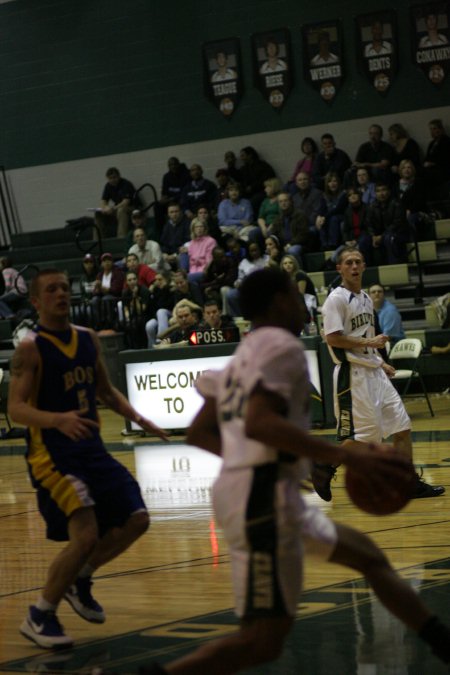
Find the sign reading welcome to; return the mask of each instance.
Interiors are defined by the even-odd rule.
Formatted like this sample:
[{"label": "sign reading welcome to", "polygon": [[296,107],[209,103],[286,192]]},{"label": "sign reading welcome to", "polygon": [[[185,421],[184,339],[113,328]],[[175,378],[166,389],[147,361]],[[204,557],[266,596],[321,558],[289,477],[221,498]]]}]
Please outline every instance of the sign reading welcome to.
[{"label": "sign reading welcome to", "polygon": [[[195,388],[196,379],[206,370],[221,370],[230,359],[231,355],[220,356],[135,363],[126,363],[126,375],[128,398],[130,402],[141,415],[147,416],[164,429],[170,430],[187,428],[202,405],[203,399],[197,392]],[[320,397],[321,391],[317,353],[313,350],[305,350],[305,354],[308,364],[311,383]],[[138,430],[138,426],[133,423],[131,429]]]}]

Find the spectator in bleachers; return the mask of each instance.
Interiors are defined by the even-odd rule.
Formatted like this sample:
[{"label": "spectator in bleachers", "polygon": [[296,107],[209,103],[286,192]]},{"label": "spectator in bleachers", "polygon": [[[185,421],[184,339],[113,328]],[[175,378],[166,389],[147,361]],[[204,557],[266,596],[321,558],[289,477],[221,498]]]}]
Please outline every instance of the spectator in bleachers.
[{"label": "spectator in bleachers", "polygon": [[[421,224],[424,228],[429,224],[430,220],[428,214],[427,193],[425,180],[417,175],[415,165],[409,160],[402,160],[399,166],[399,179],[394,196],[399,199],[407,216],[409,222],[420,231],[422,229]],[[423,235],[426,235],[426,231],[423,231]]]},{"label": "spectator in bleachers", "polygon": [[196,212],[196,219],[204,223],[208,231],[209,236],[213,237],[218,243],[222,243],[222,234],[218,222],[217,218],[207,206],[202,204],[198,208]]},{"label": "spectator in bleachers", "polygon": [[95,329],[114,328],[116,317],[116,308],[117,302],[121,297],[125,279],[124,273],[118,267],[113,265],[113,257],[111,253],[104,253],[101,257],[101,269],[98,274],[93,296],[91,303],[94,319]]},{"label": "spectator in bleachers", "polygon": [[343,182],[345,174],[351,165],[351,161],[346,152],[336,147],[335,139],[331,133],[324,133],[321,138],[321,145],[322,149],[315,158],[311,174],[313,185],[321,190],[325,190],[325,179],[326,175],[332,172],[337,174],[341,182]]},{"label": "spectator in bleachers", "polygon": [[207,227],[204,222],[195,217],[191,223],[191,240],[180,250],[179,261],[180,267],[188,271],[188,279],[197,283],[203,279],[206,266],[211,262],[213,249],[217,246],[217,242],[213,237],[209,236]]},{"label": "spectator in bleachers", "polygon": [[203,176],[203,168],[197,163],[190,166],[190,180],[186,183],[181,192],[180,203],[184,211],[186,217],[190,220],[192,220],[199,205],[204,204],[211,209],[214,205],[216,197],[217,189],[214,183]]},{"label": "spectator in bleachers", "polygon": [[126,273],[130,272],[134,272],[137,276],[139,285],[149,288],[154,282],[156,275],[155,270],[144,263],[140,263],[138,257],[135,253],[129,253],[126,258]]},{"label": "spectator in bleachers", "polygon": [[380,284],[376,283],[369,286],[368,293],[372,300],[375,311],[376,311],[381,332],[385,335],[389,336],[391,346],[401,339],[405,337],[401,316],[396,306],[385,298],[385,288]]},{"label": "spectator in bleachers", "polygon": [[[295,208],[291,197],[287,192],[283,192],[278,195],[278,202],[280,210],[280,215],[275,218],[269,229],[269,233],[275,235],[281,243],[282,250],[295,256],[301,265],[302,255],[314,250],[314,236],[311,232],[307,217],[303,212]],[[307,174],[298,174],[301,176]]]},{"label": "spectator in bleachers", "polygon": [[244,240],[255,238],[259,233],[259,228],[253,224],[254,216],[252,205],[249,200],[242,197],[241,188],[239,184],[235,183],[229,186],[228,197],[219,204],[218,215],[219,227],[223,235],[229,235],[236,236]]},{"label": "spectator in bleachers", "polygon": [[390,184],[391,180],[391,173],[390,168],[394,158],[394,150],[389,144],[382,140],[383,130],[381,126],[377,124],[372,124],[368,129],[369,141],[362,144],[358,149],[355,160],[352,167],[353,171],[361,167],[369,170],[375,182],[381,180]]},{"label": "spectator in bleachers", "polygon": [[174,309],[174,315],[176,319],[175,329],[169,336],[162,339],[160,344],[164,345],[182,343],[188,342],[190,334],[194,331],[201,328],[200,323],[201,319],[190,304],[178,303]]},{"label": "spectator in bleachers", "polygon": [[341,232],[344,212],[347,206],[347,197],[346,193],[342,188],[341,180],[338,174],[332,171],[325,176],[324,183],[324,194],[323,207],[316,219],[316,227],[319,233],[320,245],[323,251],[337,248],[341,242]]},{"label": "spectator in bleachers", "polygon": [[132,271],[127,271],[126,276],[126,286],[122,293],[123,325],[128,347],[132,349],[141,349],[147,346],[145,327],[149,313],[150,295],[148,288],[144,285],[140,284],[136,272]]},{"label": "spectator in bleachers", "polygon": [[82,263],[83,272],[80,277],[80,290],[81,296],[84,301],[88,301],[92,299],[96,284],[98,271],[96,261],[94,255],[88,252],[84,257]]},{"label": "spectator in bleachers", "polygon": [[267,236],[268,227],[272,224],[273,220],[279,215],[278,196],[283,189],[281,181],[277,178],[269,178],[264,183],[264,189],[266,196],[260,207],[257,222],[264,238]]},{"label": "spectator in bleachers", "polygon": [[283,248],[279,238],[275,235],[269,235],[265,240],[265,248],[268,258],[267,262],[267,266],[274,267],[279,267],[283,256]]},{"label": "spectator in bleachers", "polygon": [[215,299],[205,300],[203,311],[203,321],[202,326],[207,329],[218,330],[235,327],[235,323],[231,317],[221,311],[221,304]]},{"label": "spectator in bleachers", "polygon": [[2,285],[3,292],[0,296],[0,318],[8,319],[13,318],[18,310],[23,307],[26,298],[28,294],[28,287],[22,275],[12,266],[12,262],[10,258],[6,256],[1,258],[0,263],[3,284]]},{"label": "spectator in bleachers", "polygon": [[169,204],[167,213],[168,217],[163,229],[160,242],[164,261],[172,268],[175,269],[178,267],[178,256],[180,248],[190,239],[190,221],[183,213],[180,204]]},{"label": "spectator in bleachers", "polygon": [[313,282],[306,272],[300,269],[297,259],[293,256],[289,255],[284,255],[281,261],[280,267],[287,272],[303,297],[309,313],[312,318],[316,316],[318,304],[316,290]]},{"label": "spectator in bleachers", "polygon": [[175,288],[174,293],[174,304],[178,304],[181,300],[188,300],[199,306],[203,306],[203,296],[199,286],[197,283],[189,281],[186,271],[180,269],[175,272],[173,276],[173,280]]},{"label": "spectator in bleachers", "polygon": [[371,204],[376,199],[375,188],[375,183],[371,180],[370,175],[368,169],[360,167],[356,171],[356,176],[355,187],[357,188],[361,195],[362,202],[367,205]]},{"label": "spectator in bleachers", "polygon": [[168,161],[168,172],[163,175],[160,203],[166,208],[168,204],[175,201],[179,203],[182,190],[189,181],[190,179],[190,174],[187,166],[183,163],[181,163],[177,157],[170,157]]},{"label": "spectator in bleachers", "polygon": [[[368,207],[362,200],[360,191],[356,187],[352,187],[347,190],[347,195],[348,205],[344,213],[344,218],[342,228],[342,237],[344,246],[357,246],[363,255],[368,266],[372,265],[373,259],[372,239],[368,232],[366,216]],[[337,254],[340,250],[340,247],[332,258],[335,263],[337,259]]]},{"label": "spectator in bleachers", "polygon": [[216,176],[217,189],[216,196],[214,202],[214,209],[216,213],[219,205],[223,200],[228,198],[228,188],[232,182],[229,176],[227,169],[221,168],[216,171],[215,178]]},{"label": "spectator in bleachers", "polygon": [[95,213],[95,221],[103,237],[108,236],[125,237],[129,229],[131,212],[134,207],[141,206],[135,196],[136,190],[131,182],[121,176],[119,171],[116,167],[112,167],[107,170],[106,174],[107,182],[102,192],[100,211]]},{"label": "spectator in bleachers", "polygon": [[239,303],[239,288],[246,276],[256,270],[267,266],[268,260],[268,255],[264,255],[258,242],[250,242],[248,246],[248,252],[245,258],[243,258],[239,264],[237,277],[232,288],[227,288],[222,295],[224,311],[232,316],[241,316],[241,309]]},{"label": "spectator in bleachers", "polygon": [[293,199],[294,207],[303,213],[306,217],[312,232],[316,235],[315,225],[317,217],[323,208],[324,204],[324,200],[322,191],[312,186],[311,179],[309,175],[301,171],[296,178],[295,192],[291,192]]},{"label": "spectator in bleachers", "polygon": [[160,246],[156,241],[148,240],[145,230],[141,227],[137,227],[133,233],[134,244],[129,249],[128,254],[134,254],[138,259],[139,263],[146,265],[156,272],[164,268],[164,260]]},{"label": "spectator in bleachers", "polygon": [[175,304],[175,297],[174,292],[171,286],[171,280],[169,272],[161,272],[156,275],[154,283],[150,289],[150,317],[145,326],[145,330],[147,337],[147,344],[148,348],[152,348],[158,341],[158,335],[165,332],[168,328],[173,308]]},{"label": "spectator in bleachers", "polygon": [[148,218],[146,213],[139,209],[133,209],[131,216],[131,229],[126,236],[127,244],[126,251],[134,244],[134,229],[140,228],[145,231],[147,239],[159,243],[162,227],[162,222],[157,224],[156,219]]},{"label": "spectator in bleachers", "polygon": [[226,169],[229,177],[232,181],[240,183],[242,179],[242,177],[240,169],[236,167],[237,159],[236,154],[232,151],[226,151],[224,157],[224,161],[226,165]]},{"label": "spectator in bleachers", "polygon": [[294,183],[298,174],[302,171],[307,174],[311,175],[313,168],[314,161],[318,152],[317,143],[310,137],[305,137],[301,143],[301,150],[304,156],[297,162],[292,175],[289,180],[289,183]]},{"label": "spectator in bleachers", "polygon": [[235,281],[237,277],[237,268],[233,260],[225,254],[225,250],[221,246],[216,246],[212,253],[212,260],[206,268],[203,280],[199,284],[205,299],[211,299],[213,298],[220,299],[221,289],[225,287],[233,287]]},{"label": "spectator in bleachers", "polygon": [[400,163],[404,160],[410,160],[418,171],[421,165],[421,159],[419,146],[415,140],[410,138],[403,125],[396,123],[390,126],[388,130],[390,143],[392,144],[394,151],[391,167],[391,172],[398,175]]},{"label": "spectator in bleachers", "polygon": [[369,207],[367,211],[367,223],[368,231],[372,238],[372,245],[374,249],[375,264],[395,264],[407,262],[407,244],[411,239],[411,231],[404,210],[399,202],[392,198],[390,187],[386,183],[380,182],[376,184],[376,200]]},{"label": "spectator in bleachers", "polygon": [[426,182],[433,198],[438,199],[446,196],[444,186],[450,179],[450,138],[446,133],[441,119],[432,119],[429,124],[429,130],[432,139],[428,146],[423,164]]},{"label": "spectator in bleachers", "polygon": [[240,158],[242,162],[242,166],[240,170],[241,176],[241,182],[243,190],[243,196],[251,202],[254,213],[258,213],[260,205],[265,197],[264,188],[264,182],[269,178],[277,177],[275,172],[270,164],[260,158],[256,150],[251,146],[246,146],[240,152]]}]

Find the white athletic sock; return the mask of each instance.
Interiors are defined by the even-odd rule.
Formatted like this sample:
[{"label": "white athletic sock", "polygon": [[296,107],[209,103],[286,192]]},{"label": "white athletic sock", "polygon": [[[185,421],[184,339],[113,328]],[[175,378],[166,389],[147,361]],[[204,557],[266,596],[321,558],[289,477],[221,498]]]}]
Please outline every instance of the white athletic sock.
[{"label": "white athletic sock", "polygon": [[36,606],[39,610],[44,611],[48,611],[50,610],[55,611],[57,607],[57,604],[52,604],[47,601],[46,601],[41,595],[36,603]]}]

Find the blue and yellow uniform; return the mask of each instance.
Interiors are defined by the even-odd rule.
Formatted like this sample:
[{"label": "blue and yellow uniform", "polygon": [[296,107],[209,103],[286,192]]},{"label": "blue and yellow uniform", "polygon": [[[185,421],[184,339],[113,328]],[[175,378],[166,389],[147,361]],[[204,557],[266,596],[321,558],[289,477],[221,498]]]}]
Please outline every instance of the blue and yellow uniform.
[{"label": "blue and yellow uniform", "polygon": [[[131,514],[146,509],[137,483],[130,473],[106,451],[98,429],[93,429],[91,438],[74,441],[56,428],[44,429],[31,426],[28,431],[28,449],[26,457],[32,481],[37,490],[39,508],[47,524],[47,538],[57,540],[68,540],[67,523],[72,513],[81,507],[94,507],[101,535],[111,527],[124,525]],[[97,349],[88,330],[71,326],[68,330],[55,332],[39,326],[32,335],[39,354],[39,364],[30,401],[33,406],[43,411],[60,412],[79,410],[85,416],[98,422],[96,400],[97,378]]]}]

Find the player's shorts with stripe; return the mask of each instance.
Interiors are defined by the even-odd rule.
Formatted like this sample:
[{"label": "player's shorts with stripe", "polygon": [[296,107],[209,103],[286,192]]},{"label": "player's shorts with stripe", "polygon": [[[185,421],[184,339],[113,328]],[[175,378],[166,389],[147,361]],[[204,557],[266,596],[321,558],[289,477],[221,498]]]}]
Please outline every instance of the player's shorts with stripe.
[{"label": "player's shorts with stripe", "polygon": [[315,507],[307,505],[300,495],[297,477],[289,463],[280,462],[239,469],[223,469],[213,488],[213,499],[215,511],[219,524],[223,528],[230,550],[236,611],[238,616],[248,618],[275,616],[294,616],[302,585],[304,548],[319,552],[327,559],[335,547],[337,536],[334,523]]},{"label": "player's shorts with stripe", "polygon": [[112,527],[122,527],[131,514],[146,510],[139,486],[128,470],[111,456],[101,444],[71,452],[49,449],[43,444],[38,447],[34,447],[27,457],[28,467],[33,484],[37,491],[38,506],[47,526],[47,538],[62,542],[68,539],[67,523],[69,518],[77,509],[92,506],[96,514],[100,536]]},{"label": "player's shorts with stripe", "polygon": [[334,401],[335,413],[338,424],[338,440],[343,441],[347,439],[351,439],[363,442],[379,442],[392,434],[411,429],[411,422],[400,397],[394,386],[382,368],[370,368],[348,362],[344,362],[334,369]]}]

